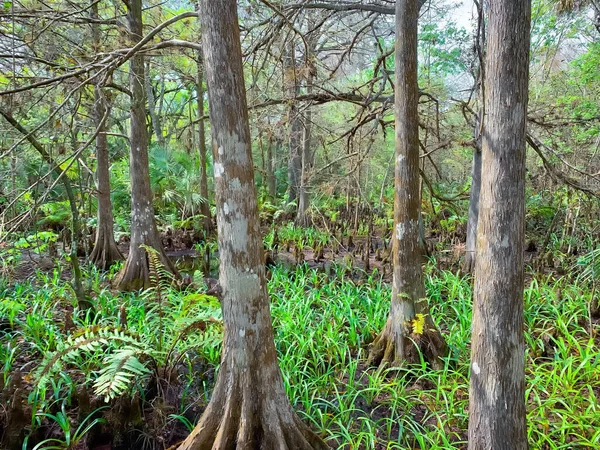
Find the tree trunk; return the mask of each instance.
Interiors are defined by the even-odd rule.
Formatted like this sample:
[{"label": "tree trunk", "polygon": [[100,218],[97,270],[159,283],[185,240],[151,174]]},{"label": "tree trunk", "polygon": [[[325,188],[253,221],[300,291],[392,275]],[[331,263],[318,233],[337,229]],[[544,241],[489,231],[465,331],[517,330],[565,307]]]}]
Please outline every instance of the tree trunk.
[{"label": "tree trunk", "polygon": [[[102,270],[106,270],[116,261],[123,259],[122,255],[118,248],[114,238],[114,218],[112,209],[110,180],[108,146],[106,133],[103,125],[96,138],[96,156],[97,160],[96,177],[97,200],[98,202],[96,240],[90,256],[90,261]],[[107,108],[99,86],[94,86],[94,118],[97,127],[101,123]]]},{"label": "tree trunk", "polygon": [[[296,218],[296,224],[302,226],[309,226],[309,220],[307,213],[310,203],[309,183],[312,166],[312,148],[311,144],[312,136],[312,113],[310,105],[308,105],[304,114],[304,118],[302,142],[301,165],[300,182],[298,196],[298,208]],[[315,27],[314,16],[309,16],[307,28],[311,32],[307,40],[308,48],[305,64],[308,72],[306,76],[306,94],[309,95],[313,93],[313,86],[316,69],[314,62],[316,46],[318,40],[318,36]]]},{"label": "tree trunk", "polygon": [[525,179],[525,141],[527,108],[531,4],[531,0],[491,0],[489,4],[485,96],[485,112],[483,129],[481,194],[476,257],[471,357],[469,449],[527,449],[524,366],[525,350],[523,330]]},{"label": "tree trunk", "polygon": [[473,152],[472,182],[471,186],[467,226],[466,251],[463,269],[466,273],[470,273],[474,270],[475,264],[475,256],[477,235],[479,208],[481,181],[481,149],[476,147]]},{"label": "tree trunk", "polygon": [[[312,126],[312,114],[309,106],[305,112],[304,119],[302,145],[300,183],[298,193],[298,207],[296,219],[296,224],[304,227],[309,225],[307,211],[310,204],[310,195],[308,186],[311,168],[312,152],[311,148]],[[312,76],[310,76],[309,84],[307,88],[307,94],[312,93]]]},{"label": "tree trunk", "polygon": [[[384,329],[372,345],[368,363],[384,366],[390,364],[394,366],[419,362],[419,352],[434,368],[443,367],[443,361],[439,358],[447,353],[447,346],[428,314],[422,269],[423,256],[419,242],[420,193],[419,170],[418,98],[417,69],[417,26],[419,6],[417,0],[406,0],[396,2],[396,81],[395,100],[396,118],[394,218],[393,247],[393,282],[390,314]],[[411,325],[414,319],[424,322],[421,331]]]},{"label": "tree trunk", "polygon": [[144,73],[144,81],[145,87],[148,103],[148,108],[151,119],[152,127],[155,135],[160,146],[164,148],[165,144],[160,117],[157,113],[156,108],[156,104],[152,86],[152,81],[150,77],[150,61],[146,65]]},{"label": "tree trunk", "polygon": [[289,51],[284,60],[284,80],[287,94],[290,99],[290,104],[288,112],[289,140],[288,181],[288,203],[298,202],[302,167],[302,136],[303,130],[298,107],[294,99],[299,93],[300,85],[297,79],[294,44],[293,39],[290,39],[289,47]]},{"label": "tree trunk", "polygon": [[[114,238],[114,218],[112,208],[110,182],[109,159],[107,137],[105,133],[106,127],[103,123],[103,118],[107,110],[106,102],[102,94],[101,87],[97,85],[94,88],[94,104],[93,113],[96,126],[99,130],[96,140],[96,157],[97,161],[96,176],[97,201],[98,203],[96,239],[90,257],[90,261],[102,270],[106,270],[116,261],[123,259]],[[100,32],[98,24],[92,24],[92,34],[94,53],[100,51]],[[98,2],[93,2],[91,8],[91,19],[98,19]]]},{"label": "tree trunk", "polygon": [[[11,176],[11,183],[12,195],[15,196],[17,195],[17,164],[16,151],[12,151],[10,154]],[[17,216],[18,212],[18,208],[16,203],[12,206],[11,215],[11,219]]]},{"label": "tree trunk", "polygon": [[[164,252],[155,221],[150,181],[148,155],[144,83],[144,57],[139,53],[130,60],[129,78],[132,95],[130,109],[130,171],[132,206],[131,237],[128,258],[115,283],[118,289],[126,291],[149,287],[149,268],[146,250],[140,245],[146,245],[157,250],[162,263],[167,270],[176,273],[174,266]],[[133,46],[142,39],[142,0],[130,0],[129,4],[128,19],[129,31]]]},{"label": "tree trunk", "polygon": [[207,166],[207,155],[204,120],[201,118],[205,115],[204,102],[204,91],[203,84],[204,80],[203,67],[203,60],[202,55],[199,51],[199,57],[197,65],[197,91],[198,113],[199,119],[198,138],[199,142],[198,147],[200,171],[200,194],[201,198],[200,213],[204,216],[203,221],[203,229],[205,234],[209,235],[213,230],[209,201]]},{"label": "tree trunk", "polygon": [[200,15],[209,94],[212,129],[220,261],[220,282],[222,289],[222,306],[225,329],[223,353],[215,388],[210,403],[193,432],[179,448],[180,450],[229,449],[327,449],[326,445],[302,423],[293,410],[286,394],[281,373],[278,365],[266,287],[262,239],[260,233],[245,90],[240,39],[235,0],[200,0]]},{"label": "tree trunk", "polygon": [[[266,161],[266,173],[268,192],[269,197],[271,202],[274,203],[276,202],[276,184],[275,167],[275,163],[274,159],[277,154],[277,149],[279,145],[279,141],[275,138],[275,143],[273,136],[270,136],[268,142]],[[273,147],[275,144],[275,154],[273,151]]]},{"label": "tree trunk", "polygon": [[[481,143],[482,119],[483,111],[480,111],[475,117],[473,124],[473,154],[472,177],[468,215],[465,258],[463,267],[464,273],[472,273],[475,267],[477,234],[481,185]],[[474,41],[474,52],[479,61],[478,76],[476,82],[476,92],[482,103],[483,101],[483,94],[482,90],[485,82],[484,60],[485,34],[484,0],[477,3],[478,25]]]}]

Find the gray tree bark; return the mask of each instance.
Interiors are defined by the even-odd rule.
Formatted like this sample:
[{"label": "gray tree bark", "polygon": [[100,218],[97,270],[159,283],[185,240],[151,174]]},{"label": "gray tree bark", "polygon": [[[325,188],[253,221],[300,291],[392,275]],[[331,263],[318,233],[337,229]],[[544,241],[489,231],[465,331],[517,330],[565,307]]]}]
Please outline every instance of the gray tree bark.
[{"label": "gray tree bark", "polygon": [[269,308],[269,298],[266,288],[262,238],[260,234],[249,125],[244,83],[240,37],[235,0],[200,0],[200,12],[203,47],[206,64],[212,130],[220,261],[220,282],[222,289],[222,306],[225,329],[222,360],[211,401],[195,429],[179,448],[180,450],[229,449],[327,449],[326,445],[302,423],[293,410],[287,397],[278,363]]},{"label": "gray tree bark", "polygon": [[[396,5],[396,29],[395,70],[396,74],[395,105],[396,115],[394,220],[393,245],[393,281],[391,307],[388,320],[383,330],[372,345],[369,357],[369,364],[391,365],[396,366],[420,361],[420,354],[436,368],[444,366],[440,357],[447,353],[447,347],[439,332],[435,327],[428,313],[422,269],[423,257],[419,239],[419,222],[421,203],[419,171],[418,91],[417,74],[417,29],[419,5],[417,0],[397,0]],[[420,313],[424,324],[422,333],[416,333],[410,323],[418,317]]]},{"label": "gray tree bark", "polygon": [[[156,225],[152,201],[153,197],[150,184],[148,153],[148,140],[146,124],[146,98],[144,90],[144,57],[139,53],[131,58],[129,74],[130,90],[132,94],[130,109],[130,172],[132,205],[131,236],[129,253],[125,264],[115,281],[117,288],[124,291],[136,290],[150,286],[149,271],[149,263],[145,249],[140,246],[145,245],[156,249],[162,263],[166,269],[176,274],[176,270],[164,251]],[[132,45],[142,40],[142,0],[129,0],[127,18]]]},{"label": "gray tree bark", "polygon": [[525,182],[525,148],[527,107],[531,8],[531,0],[489,0],[485,95],[485,112],[483,129],[481,194],[476,255],[471,357],[469,448],[473,450],[486,449],[527,449],[524,360],[525,356],[523,325]]}]

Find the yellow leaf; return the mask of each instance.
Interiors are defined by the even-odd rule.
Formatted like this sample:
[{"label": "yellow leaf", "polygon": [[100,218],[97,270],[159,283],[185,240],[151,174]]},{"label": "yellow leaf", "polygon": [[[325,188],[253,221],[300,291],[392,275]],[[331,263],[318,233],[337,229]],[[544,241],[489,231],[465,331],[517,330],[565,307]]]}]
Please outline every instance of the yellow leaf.
[{"label": "yellow leaf", "polygon": [[416,334],[420,335],[424,333],[425,321],[425,316],[426,315],[418,313],[420,314],[416,314],[415,319],[412,320],[412,325],[413,333]]}]

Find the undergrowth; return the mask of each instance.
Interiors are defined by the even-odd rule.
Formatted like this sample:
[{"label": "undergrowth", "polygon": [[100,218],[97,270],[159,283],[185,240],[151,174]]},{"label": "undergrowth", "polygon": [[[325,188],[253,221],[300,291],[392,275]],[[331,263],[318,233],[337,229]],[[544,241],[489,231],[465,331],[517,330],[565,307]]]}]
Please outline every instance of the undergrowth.
[{"label": "undergrowth", "polygon": [[[220,356],[219,304],[192,289],[181,292],[162,286],[160,309],[155,295],[115,295],[95,281],[95,313],[84,314],[74,309],[71,290],[55,276],[40,273],[34,280],[10,285],[5,281],[0,286],[0,313],[2,410],[0,416],[5,441],[20,410],[22,423],[21,448],[75,448],[66,441],[76,435],[80,446],[96,442],[112,431],[114,448],[162,449],[172,445],[193,427],[209,397]],[[384,373],[365,366],[368,346],[386,321],[391,289],[375,277],[350,278],[343,269],[334,277],[302,265],[293,270],[274,268],[269,284],[279,358],[289,396],[302,417],[336,449],[449,449],[466,447],[471,309],[471,279],[453,273],[429,268],[426,280],[431,312],[452,350],[442,370],[433,370],[425,364]],[[600,448],[600,355],[599,320],[591,311],[593,291],[586,283],[546,277],[532,280],[525,294],[525,315],[528,423],[528,438],[532,449]],[[106,383],[128,371],[136,376],[124,376],[118,389],[106,389]],[[86,339],[95,344],[76,345]],[[122,437],[130,432],[136,439]]]}]

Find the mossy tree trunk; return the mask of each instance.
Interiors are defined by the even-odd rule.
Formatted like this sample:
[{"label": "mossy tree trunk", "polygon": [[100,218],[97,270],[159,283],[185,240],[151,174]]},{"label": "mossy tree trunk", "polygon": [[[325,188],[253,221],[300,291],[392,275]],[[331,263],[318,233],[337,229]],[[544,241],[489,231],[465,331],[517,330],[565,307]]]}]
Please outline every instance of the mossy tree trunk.
[{"label": "mossy tree trunk", "polygon": [[482,147],[482,173],[476,257],[471,354],[469,449],[527,449],[524,360],[525,352],[523,325],[525,190],[525,145],[527,112],[531,0],[489,0],[489,11],[486,60],[485,107]]},{"label": "mossy tree trunk", "polygon": [[[428,313],[428,306],[426,301],[422,266],[423,260],[423,250],[419,243],[419,223],[421,202],[419,172],[418,92],[417,75],[417,28],[419,5],[417,0],[405,0],[396,2],[396,44],[395,55],[396,79],[395,102],[396,116],[394,221],[393,240],[393,281],[390,313],[385,327],[372,345],[368,363],[383,366],[396,366],[419,362],[419,351],[433,367],[442,367],[443,361],[439,358],[447,354],[447,347],[441,335],[434,325]],[[424,321],[422,332],[415,333],[412,323],[415,319]]]},{"label": "mossy tree trunk", "polygon": [[327,449],[326,445],[298,418],[287,397],[277,359],[267,291],[254,178],[251,143],[244,83],[240,38],[235,0],[200,0],[200,13],[212,128],[218,229],[220,256],[220,282],[222,290],[222,305],[225,330],[222,359],[215,387],[210,403],[193,432],[179,448],[180,450],[229,449]]}]

